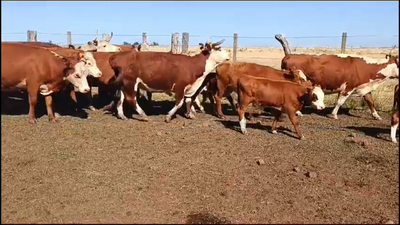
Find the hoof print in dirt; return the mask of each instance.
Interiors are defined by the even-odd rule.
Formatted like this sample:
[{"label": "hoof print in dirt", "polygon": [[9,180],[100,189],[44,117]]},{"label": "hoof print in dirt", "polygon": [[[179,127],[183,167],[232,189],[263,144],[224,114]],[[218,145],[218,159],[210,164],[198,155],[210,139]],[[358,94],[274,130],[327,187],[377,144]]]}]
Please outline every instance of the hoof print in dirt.
[{"label": "hoof print in dirt", "polygon": [[317,173],[313,171],[308,171],[306,174],[307,177],[310,178],[316,178],[317,177]]}]

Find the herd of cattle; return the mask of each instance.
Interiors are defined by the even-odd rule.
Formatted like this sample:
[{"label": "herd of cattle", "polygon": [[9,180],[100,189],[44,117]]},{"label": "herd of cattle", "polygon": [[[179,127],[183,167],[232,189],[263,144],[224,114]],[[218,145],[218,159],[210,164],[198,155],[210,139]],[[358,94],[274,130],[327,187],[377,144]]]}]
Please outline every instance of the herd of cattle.
[{"label": "herd of cattle", "polygon": [[[367,103],[374,118],[380,120],[381,118],[375,109],[371,92],[388,79],[399,78],[399,58],[390,53],[380,60],[347,54],[325,55],[292,54],[285,38],[281,35],[274,36],[281,44],[285,53],[281,63],[281,70],[259,64],[231,61],[229,53],[220,46],[224,40],[215,43],[209,42],[199,44],[199,53],[193,56],[168,52],[159,52],[141,51],[141,45],[126,46],[110,44],[112,36],[106,40],[95,39],[76,49],[71,45],[67,48],[41,42],[1,42],[1,80],[2,102],[12,93],[27,91],[29,102],[29,123],[36,123],[35,106],[39,95],[44,96],[49,120],[57,121],[52,106],[53,94],[67,93],[73,101],[77,103],[75,92],[85,93],[91,99],[91,88],[87,79],[90,75],[96,82],[90,84],[99,88],[99,99],[103,104],[103,109],[115,112],[118,118],[125,119],[122,102],[126,101],[132,105],[142,120],[147,121],[147,116],[136,100],[140,95],[139,89],[146,90],[148,101],[151,101],[151,92],[175,93],[176,103],[166,116],[165,121],[169,122],[177,111],[185,102],[186,108],[186,117],[193,119],[196,112],[194,106],[205,112],[198,98],[198,94],[203,94],[203,102],[208,97],[214,106],[214,114],[220,118],[224,118],[221,108],[222,97],[227,97],[232,107],[238,111],[241,133],[246,134],[246,120],[244,116],[249,104],[253,104],[251,111],[258,106],[273,108],[275,118],[272,125],[272,133],[276,133],[277,123],[281,118],[282,112],[287,114],[299,138],[303,137],[299,129],[295,116],[301,116],[301,110],[305,105],[310,105],[318,110],[324,109],[324,94],[338,93],[338,100],[330,116],[337,120],[338,110],[350,95],[362,96]],[[395,89],[391,126],[391,140],[397,143],[396,136],[399,117],[398,84]],[[232,92],[238,93],[238,104],[234,104]],[[90,99],[90,109],[95,110]]]}]

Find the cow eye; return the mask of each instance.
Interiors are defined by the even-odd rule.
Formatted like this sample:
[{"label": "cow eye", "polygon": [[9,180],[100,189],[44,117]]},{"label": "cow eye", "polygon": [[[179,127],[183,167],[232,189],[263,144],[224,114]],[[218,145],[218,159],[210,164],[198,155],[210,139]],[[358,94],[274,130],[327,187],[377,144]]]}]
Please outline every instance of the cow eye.
[{"label": "cow eye", "polygon": [[107,45],[102,46],[105,48],[106,46]]},{"label": "cow eye", "polygon": [[75,74],[75,78],[81,78],[81,76],[79,74]]}]

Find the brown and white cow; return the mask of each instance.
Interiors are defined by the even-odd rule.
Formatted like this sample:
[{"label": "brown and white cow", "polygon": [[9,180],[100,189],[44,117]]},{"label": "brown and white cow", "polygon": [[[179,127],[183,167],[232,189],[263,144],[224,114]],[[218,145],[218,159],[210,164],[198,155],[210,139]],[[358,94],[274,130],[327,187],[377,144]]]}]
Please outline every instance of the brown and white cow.
[{"label": "brown and white cow", "polygon": [[397,143],[396,136],[396,132],[398,127],[399,121],[399,85],[397,85],[395,86],[394,95],[394,101],[392,110],[391,121],[391,138],[392,142]]},{"label": "brown and white cow", "polygon": [[79,47],[77,48],[84,51],[88,51],[107,52],[120,52],[122,51],[121,47],[114,45],[113,46],[110,42],[113,36],[113,32],[111,32],[111,35],[105,40],[98,40],[98,32],[96,32],[96,36],[94,40],[90,41],[86,44]]},{"label": "brown and white cow", "polygon": [[338,98],[336,105],[331,114],[333,118],[338,119],[337,114],[339,109],[344,103],[350,95],[362,96],[367,103],[374,119],[382,120],[375,109],[371,93],[375,89],[390,78],[399,78],[399,61],[398,56],[387,55],[386,59],[377,60],[365,57],[345,54],[329,55],[292,54],[288,46],[286,38],[281,35],[275,35],[275,38],[281,43],[286,56],[282,59],[281,68],[284,69],[294,66],[301,71],[304,76],[314,84],[314,92],[317,94],[319,101],[324,101],[324,94],[329,94],[338,93]]},{"label": "brown and white cow", "polygon": [[[294,75],[299,71],[294,71],[293,67],[286,70],[279,70],[269,66],[260,65],[255,63],[239,62],[235,62],[224,62],[217,66],[216,71],[216,85],[217,87],[215,95],[216,107],[216,113],[219,118],[225,118],[222,112],[221,106],[222,102],[222,97],[226,96],[233,107],[235,108],[231,94],[234,91],[236,91],[238,79],[244,74],[250,74],[253,76],[267,78],[277,80],[284,80],[296,82],[298,81],[295,79],[304,79]],[[317,108],[321,109],[324,107],[320,105],[313,105]],[[297,114],[301,115],[301,111],[298,111]]]},{"label": "brown and white cow", "polygon": [[247,135],[246,124],[246,120],[244,116],[248,105],[251,103],[256,103],[265,106],[273,107],[276,109],[275,114],[275,119],[272,125],[272,133],[277,133],[277,122],[281,116],[282,112],[288,114],[289,118],[295,129],[300,140],[304,137],[301,133],[296,118],[296,113],[302,106],[307,97],[311,97],[311,102],[315,103],[315,95],[311,93],[313,88],[311,83],[303,82],[301,84],[289,81],[268,79],[263,77],[257,77],[245,74],[241,74],[237,81],[238,105],[239,103],[238,109],[239,121],[242,133]]},{"label": "brown and white cow", "polygon": [[51,93],[59,91],[65,83],[65,80],[74,85],[80,92],[85,93],[89,91],[89,86],[87,80],[88,71],[85,67],[87,64],[85,54],[79,53],[74,56],[63,56],[44,48],[34,47],[27,45],[15,43],[1,43],[1,91],[11,91],[21,89],[27,89],[30,107],[29,112],[29,123],[36,123],[34,108],[37,102],[38,92],[45,97],[48,115],[50,121],[56,121],[52,108],[52,100]]},{"label": "brown and white cow", "polygon": [[215,43],[208,43],[202,48],[202,52],[193,57],[180,54],[173,54],[161,52],[124,52],[116,54],[110,58],[110,66],[116,71],[117,77],[116,83],[121,85],[121,99],[117,105],[118,116],[123,119],[127,118],[123,114],[122,103],[124,98],[133,105],[138,114],[142,117],[142,120],[148,121],[147,116],[138,104],[136,100],[139,87],[147,91],[156,92],[175,92],[176,105],[171,109],[166,117],[165,121],[169,122],[178,109],[186,102],[187,110],[186,116],[190,118],[195,118],[191,110],[192,102],[197,96],[199,91],[203,88],[205,79],[210,72],[213,71],[218,64],[229,59],[229,54],[224,50],[220,46],[224,40],[219,42]]}]

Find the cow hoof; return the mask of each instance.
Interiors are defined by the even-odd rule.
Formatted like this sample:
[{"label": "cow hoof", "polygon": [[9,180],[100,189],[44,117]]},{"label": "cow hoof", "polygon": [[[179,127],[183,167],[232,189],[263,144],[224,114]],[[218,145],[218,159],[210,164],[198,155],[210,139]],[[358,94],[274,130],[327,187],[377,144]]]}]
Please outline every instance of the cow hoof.
[{"label": "cow hoof", "polygon": [[336,114],[328,114],[328,116],[327,114],[328,118],[336,119],[337,121],[338,117]]},{"label": "cow hoof", "polygon": [[378,115],[373,115],[373,118],[376,120],[382,120],[382,118]]},{"label": "cow hoof", "polygon": [[199,111],[203,114],[205,114],[205,110],[203,109],[202,109]]},{"label": "cow hoof", "polygon": [[299,136],[299,140],[304,140],[306,138],[302,135],[300,138]]},{"label": "cow hoof", "polygon": [[273,134],[277,134],[277,131],[276,130],[272,130],[271,133]]},{"label": "cow hoof", "polygon": [[194,119],[195,117],[195,115],[193,113],[189,113],[185,115],[188,119]]},{"label": "cow hoof", "polygon": [[89,106],[89,109],[92,111],[96,111],[95,107],[93,106]]},{"label": "cow hoof", "polygon": [[218,118],[225,120],[225,116],[221,115],[217,115]]},{"label": "cow hoof", "polygon": [[53,123],[57,123],[59,121],[55,118],[49,118],[49,122]]},{"label": "cow hoof", "polygon": [[119,115],[118,113],[117,118],[123,120],[127,120],[127,117],[124,115]]},{"label": "cow hoof", "polygon": [[140,117],[139,120],[144,122],[148,122],[149,120],[149,118],[147,117]]},{"label": "cow hoof", "polygon": [[304,115],[299,111],[297,111],[296,114],[297,116],[302,117]]},{"label": "cow hoof", "polygon": [[392,142],[396,144],[398,143],[396,139],[392,139]]},{"label": "cow hoof", "polygon": [[37,119],[29,119],[29,123],[32,124],[37,124],[38,120],[37,122]]},{"label": "cow hoof", "polygon": [[244,135],[248,135],[248,131],[246,130],[241,130],[242,134]]},{"label": "cow hoof", "polygon": [[59,118],[61,118],[61,115],[58,113],[56,113],[54,114],[56,119]]},{"label": "cow hoof", "polygon": [[171,116],[167,115],[165,119],[165,122],[168,123],[171,121]]}]

